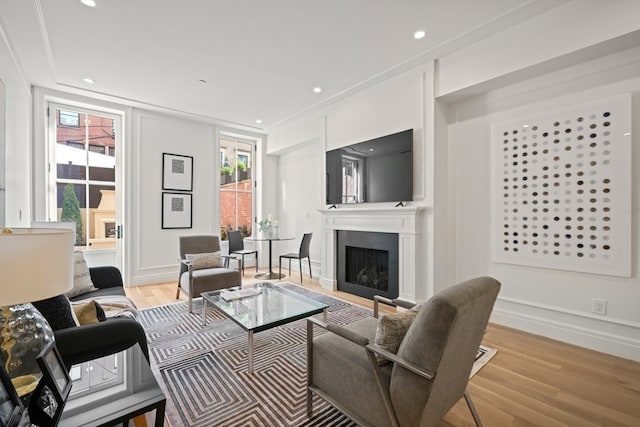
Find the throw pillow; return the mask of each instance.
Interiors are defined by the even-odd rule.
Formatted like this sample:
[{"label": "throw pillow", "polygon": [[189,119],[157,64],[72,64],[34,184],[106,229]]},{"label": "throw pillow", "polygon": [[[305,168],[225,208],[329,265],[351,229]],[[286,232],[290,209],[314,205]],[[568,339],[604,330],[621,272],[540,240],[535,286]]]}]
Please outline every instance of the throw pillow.
[{"label": "throw pillow", "polygon": [[222,266],[221,257],[220,251],[210,253],[190,254],[185,254],[186,259],[191,265],[193,270],[197,270],[211,268],[217,268]]},{"label": "throw pillow", "polygon": [[100,305],[94,300],[86,301],[76,302],[72,303],[72,307],[80,325],[84,325],[93,324],[106,320],[106,316],[104,311]]},{"label": "throw pillow", "polygon": [[[403,339],[416,316],[417,311],[411,310],[402,312],[389,314],[382,314],[378,319],[375,340],[376,345],[394,354],[396,354]],[[376,353],[376,360],[380,366],[390,361]]]},{"label": "throw pillow", "polygon": [[74,279],[73,288],[65,294],[70,298],[89,292],[96,290],[91,280],[89,269],[84,257],[83,252],[79,251],[74,251]]},{"label": "throw pillow", "polygon": [[77,326],[72,313],[71,305],[68,299],[65,295],[59,295],[54,297],[38,301],[32,303],[36,308],[44,317],[54,331],[57,330],[64,329]]}]

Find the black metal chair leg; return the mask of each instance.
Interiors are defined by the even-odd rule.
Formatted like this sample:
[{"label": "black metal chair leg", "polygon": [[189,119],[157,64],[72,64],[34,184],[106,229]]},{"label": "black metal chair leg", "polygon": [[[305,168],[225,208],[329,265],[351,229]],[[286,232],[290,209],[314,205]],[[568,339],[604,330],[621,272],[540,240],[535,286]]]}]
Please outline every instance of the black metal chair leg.
[{"label": "black metal chair leg", "polygon": [[300,275],[301,283],[303,283],[302,270],[302,258],[299,258],[299,263]]},{"label": "black metal chair leg", "polygon": [[255,262],[256,274],[258,271],[258,254],[256,250],[255,257]]},{"label": "black metal chair leg", "polygon": [[309,257],[308,259],[310,274],[310,278],[312,278],[312,273],[310,259]]}]

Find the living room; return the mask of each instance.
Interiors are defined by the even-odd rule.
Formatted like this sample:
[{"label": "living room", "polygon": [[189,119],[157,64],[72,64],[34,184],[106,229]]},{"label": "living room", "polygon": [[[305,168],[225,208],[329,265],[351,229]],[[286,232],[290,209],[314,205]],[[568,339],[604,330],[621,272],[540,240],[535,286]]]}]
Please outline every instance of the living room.
[{"label": "living room", "polygon": [[[168,104],[162,108],[122,96],[58,84],[45,87],[27,78],[24,71],[29,65],[10,39],[21,36],[8,21],[24,12],[9,0],[0,6],[0,22],[4,36],[0,42],[2,93],[4,189],[3,208],[5,226],[24,227],[46,219],[43,203],[46,180],[37,165],[43,153],[37,142],[45,139],[45,107],[50,100],[97,106],[124,114],[125,132],[131,143],[127,147],[127,204],[125,213],[128,236],[122,264],[127,286],[136,287],[173,281],[177,278],[178,235],[218,232],[218,196],[211,188],[218,173],[216,163],[203,160],[215,157],[218,133],[229,131],[253,137],[260,144],[256,212],[258,220],[271,212],[287,234],[315,233],[311,246],[312,271],[321,286],[330,289],[335,279],[328,263],[333,255],[327,244],[328,233],[322,218],[359,208],[328,209],[324,199],[324,157],[327,150],[408,129],[414,129],[414,176],[413,199],[406,208],[418,210],[416,221],[419,234],[413,253],[407,254],[411,264],[402,298],[420,302],[450,285],[474,276],[491,275],[503,283],[491,322],[640,363],[640,288],[637,275],[640,254],[638,232],[640,200],[636,186],[640,161],[638,150],[630,150],[630,188],[626,189],[629,216],[626,221],[628,251],[621,257],[628,263],[613,273],[603,273],[585,268],[564,268],[497,262],[493,249],[492,136],[493,125],[537,117],[543,113],[576,109],[617,96],[628,96],[631,133],[637,135],[640,116],[638,110],[640,43],[639,4],[633,1],[599,2],[567,1],[530,3],[546,9],[491,35],[471,41],[453,51],[421,61],[409,61],[392,73],[373,76],[353,90],[262,128],[251,123],[235,127],[219,118],[185,113]],[[193,223],[191,230],[162,230],[160,212],[162,153],[186,154],[195,158]],[[392,209],[395,203],[360,207],[364,222],[378,210]],[[605,314],[593,313],[593,299],[606,301]],[[297,241],[278,246],[283,253],[296,249]],[[267,253],[265,245],[259,247],[261,254]]]}]

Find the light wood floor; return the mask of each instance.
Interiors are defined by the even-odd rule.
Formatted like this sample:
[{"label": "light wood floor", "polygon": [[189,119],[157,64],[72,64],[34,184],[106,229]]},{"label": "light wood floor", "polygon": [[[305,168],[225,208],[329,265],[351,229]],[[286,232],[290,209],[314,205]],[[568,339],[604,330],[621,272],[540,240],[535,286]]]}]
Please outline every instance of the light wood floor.
[{"label": "light wood floor", "polygon": [[[570,426],[574,427],[605,426],[640,426],[640,363],[600,353],[494,324],[490,324],[483,343],[498,350],[496,355],[471,381],[468,389],[485,426]],[[176,282],[164,284],[128,288],[127,293],[140,308],[162,305],[176,301]],[[474,426],[473,421],[464,402],[460,401],[440,422],[439,426]],[[326,291],[318,285],[317,281],[305,276],[303,285],[319,292],[324,292],[353,303],[372,308],[371,301],[346,293]],[[243,284],[254,283],[255,270],[247,270],[243,279]],[[292,276],[282,280],[300,284],[299,275],[294,272]]]}]

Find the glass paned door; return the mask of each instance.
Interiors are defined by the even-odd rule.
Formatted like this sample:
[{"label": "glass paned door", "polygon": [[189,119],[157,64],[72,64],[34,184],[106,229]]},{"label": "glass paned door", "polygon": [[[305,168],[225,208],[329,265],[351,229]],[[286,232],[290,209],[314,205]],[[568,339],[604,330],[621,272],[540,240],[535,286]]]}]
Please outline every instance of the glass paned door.
[{"label": "glass paned door", "polygon": [[55,212],[53,216],[58,221],[70,221],[76,223],[76,248],[81,249],[116,249],[117,220],[116,211],[116,139],[117,119],[106,114],[82,111],[69,107],[55,106],[52,111],[55,122]]},{"label": "glass paned door", "polygon": [[220,179],[221,235],[223,240],[227,240],[227,230],[240,230],[243,236],[248,237],[252,234],[253,202],[253,183],[254,159],[253,155],[255,146],[254,142],[242,141],[237,138],[223,137],[220,141]]}]

